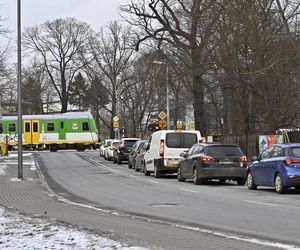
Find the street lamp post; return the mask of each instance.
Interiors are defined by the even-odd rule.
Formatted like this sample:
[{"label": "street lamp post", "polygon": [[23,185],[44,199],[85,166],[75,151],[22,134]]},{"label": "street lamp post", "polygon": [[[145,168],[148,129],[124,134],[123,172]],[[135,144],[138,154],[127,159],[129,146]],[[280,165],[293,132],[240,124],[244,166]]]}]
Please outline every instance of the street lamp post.
[{"label": "street lamp post", "polygon": [[165,65],[166,67],[166,107],[167,123],[167,130],[171,129],[170,128],[170,115],[169,98],[169,67],[168,63],[165,63],[161,61],[153,61],[154,64]]}]

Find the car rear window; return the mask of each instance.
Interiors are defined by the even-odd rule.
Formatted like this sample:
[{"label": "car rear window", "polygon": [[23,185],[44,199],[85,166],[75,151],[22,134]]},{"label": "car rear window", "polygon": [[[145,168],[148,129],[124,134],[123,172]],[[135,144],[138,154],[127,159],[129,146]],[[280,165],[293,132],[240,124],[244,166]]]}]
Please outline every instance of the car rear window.
[{"label": "car rear window", "polygon": [[196,143],[197,143],[197,134],[193,133],[169,133],[167,134],[166,135],[166,146],[169,148],[189,148]]},{"label": "car rear window", "polygon": [[214,157],[224,157],[239,156],[243,155],[243,154],[240,148],[236,146],[210,146],[206,148],[206,155],[208,155]]},{"label": "car rear window", "polygon": [[125,140],[124,142],[126,147],[133,147],[133,145],[138,141],[136,140]]},{"label": "car rear window", "polygon": [[300,159],[300,147],[292,147],[294,148],[289,148],[288,151],[288,156],[297,157],[299,157]]}]

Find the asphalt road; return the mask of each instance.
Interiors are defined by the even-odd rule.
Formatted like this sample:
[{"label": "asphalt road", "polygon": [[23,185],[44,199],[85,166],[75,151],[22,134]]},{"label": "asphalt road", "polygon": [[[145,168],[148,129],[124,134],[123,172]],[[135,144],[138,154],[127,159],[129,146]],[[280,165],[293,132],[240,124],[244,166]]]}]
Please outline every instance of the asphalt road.
[{"label": "asphalt road", "polygon": [[[299,230],[300,220],[299,212],[300,206],[299,191],[291,190],[286,195],[279,195],[271,188],[260,188],[255,191],[248,190],[246,186],[239,186],[232,182],[221,184],[215,182],[205,185],[196,186],[191,181],[177,182],[176,174],[157,179],[152,176],[148,177],[127,167],[127,162],[120,165],[107,161],[99,157],[98,152],[94,151],[77,152],[65,151],[56,153],[44,152],[36,153],[35,156],[51,189],[61,196],[74,202],[111,211],[137,219],[150,220],[154,223],[165,223],[173,227],[181,228],[186,231],[190,230],[193,235],[196,231],[210,234],[215,237],[234,240],[239,244],[243,242],[250,242],[255,250],[265,245],[265,247],[273,246],[285,249],[299,249],[291,245],[300,246]],[[177,242],[174,241],[174,249]]]}]

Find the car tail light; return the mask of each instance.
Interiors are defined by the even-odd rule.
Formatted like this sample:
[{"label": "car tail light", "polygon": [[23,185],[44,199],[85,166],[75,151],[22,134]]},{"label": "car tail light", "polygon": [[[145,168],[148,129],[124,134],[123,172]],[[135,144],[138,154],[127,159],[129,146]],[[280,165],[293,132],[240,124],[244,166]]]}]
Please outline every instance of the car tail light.
[{"label": "car tail light", "polygon": [[204,155],[202,156],[200,156],[200,160],[205,161],[214,161],[215,159],[213,157]]},{"label": "car tail light", "polygon": [[160,157],[164,157],[164,140],[160,140],[160,150],[159,151]]},{"label": "car tail light", "polygon": [[288,178],[292,180],[296,180],[300,179],[300,176],[296,175],[289,175]]},{"label": "car tail light", "polygon": [[241,156],[240,158],[240,162],[247,162],[247,157],[245,156]]},{"label": "car tail light", "polygon": [[283,160],[283,163],[287,165],[295,163],[300,163],[300,159],[291,158],[287,158]]}]

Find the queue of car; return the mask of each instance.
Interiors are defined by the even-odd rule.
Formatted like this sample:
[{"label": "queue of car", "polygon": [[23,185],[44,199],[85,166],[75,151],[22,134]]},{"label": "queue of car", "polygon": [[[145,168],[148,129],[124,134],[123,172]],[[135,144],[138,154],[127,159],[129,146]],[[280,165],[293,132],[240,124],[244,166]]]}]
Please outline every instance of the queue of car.
[{"label": "queue of car", "polygon": [[[108,160],[113,159],[114,163],[122,164],[123,161],[127,161],[128,167],[141,172],[147,177],[153,173],[155,178],[159,178],[166,174],[170,174],[177,173],[177,178],[180,183],[190,178],[195,185],[204,184],[212,180],[216,180],[221,183],[228,181],[236,181],[238,185],[244,185],[246,183],[249,190],[255,190],[259,186],[263,186],[274,187],[276,192],[280,194],[285,193],[288,188],[294,188],[300,191],[300,143],[290,143],[274,144],[268,147],[257,157],[253,157],[251,162],[247,162],[247,158],[238,145],[231,144],[211,143],[203,143],[201,136],[199,131],[185,131],[161,130],[153,133],[149,140],[142,140],[139,138],[123,138],[119,141],[113,140],[105,140],[100,148],[100,156],[106,157]],[[106,153],[110,150],[114,151],[112,154]]]}]

